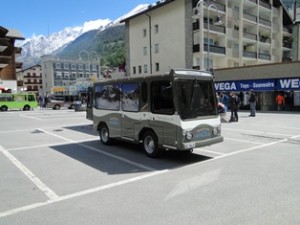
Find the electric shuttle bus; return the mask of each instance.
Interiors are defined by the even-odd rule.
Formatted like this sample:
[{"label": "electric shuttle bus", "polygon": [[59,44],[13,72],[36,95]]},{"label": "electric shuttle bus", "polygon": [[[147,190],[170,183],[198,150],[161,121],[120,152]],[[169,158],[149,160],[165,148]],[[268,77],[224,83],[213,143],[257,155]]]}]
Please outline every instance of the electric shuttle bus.
[{"label": "electric shuttle bus", "polygon": [[217,103],[213,77],[209,72],[195,70],[179,69],[177,70],[171,70],[169,74],[147,76],[129,77],[95,82],[88,92],[87,119],[93,120],[93,127],[99,134],[101,142],[105,145],[109,145],[113,139],[120,139],[135,143],[142,143],[143,148],[147,156],[154,157],[158,157],[163,150],[169,150],[192,151],[193,148],[215,144],[223,141],[221,134],[221,123],[217,108]]}]

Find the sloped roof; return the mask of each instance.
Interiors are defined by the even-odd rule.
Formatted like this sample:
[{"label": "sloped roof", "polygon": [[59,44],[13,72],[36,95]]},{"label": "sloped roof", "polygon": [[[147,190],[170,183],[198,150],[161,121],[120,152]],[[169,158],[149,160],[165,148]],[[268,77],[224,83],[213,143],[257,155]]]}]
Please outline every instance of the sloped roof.
[{"label": "sloped roof", "polygon": [[25,36],[24,38],[23,36],[18,30],[12,29],[8,29],[8,33],[6,35],[7,38],[22,40],[25,40]]},{"label": "sloped roof", "polygon": [[138,13],[128,17],[120,21],[120,23],[126,22],[127,21],[131,19],[139,16],[156,9],[161,7],[174,1],[176,0],[165,0],[163,1],[159,1],[157,2],[153,5],[149,5],[147,9],[142,11]]}]

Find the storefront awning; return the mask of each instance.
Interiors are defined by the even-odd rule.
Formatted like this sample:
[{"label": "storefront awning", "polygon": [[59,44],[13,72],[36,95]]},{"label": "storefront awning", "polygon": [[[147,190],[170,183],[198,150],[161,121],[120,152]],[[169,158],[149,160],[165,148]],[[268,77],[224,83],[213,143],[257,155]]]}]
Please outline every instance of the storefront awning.
[{"label": "storefront awning", "polygon": [[63,87],[54,87],[50,90],[53,92],[64,92],[66,89]]}]

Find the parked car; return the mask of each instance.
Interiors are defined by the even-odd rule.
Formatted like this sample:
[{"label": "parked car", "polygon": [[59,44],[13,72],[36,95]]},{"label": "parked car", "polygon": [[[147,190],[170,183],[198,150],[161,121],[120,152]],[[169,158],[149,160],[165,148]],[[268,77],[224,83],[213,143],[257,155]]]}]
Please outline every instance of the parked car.
[{"label": "parked car", "polygon": [[54,110],[58,110],[62,107],[64,106],[64,101],[54,100],[51,99],[47,104],[47,108],[52,108]]}]

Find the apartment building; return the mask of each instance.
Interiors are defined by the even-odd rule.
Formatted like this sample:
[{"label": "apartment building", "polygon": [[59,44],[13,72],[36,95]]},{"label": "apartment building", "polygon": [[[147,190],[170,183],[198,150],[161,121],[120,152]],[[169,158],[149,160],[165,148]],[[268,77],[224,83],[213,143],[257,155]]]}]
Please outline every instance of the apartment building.
[{"label": "apartment building", "polygon": [[[176,67],[211,69],[245,66],[294,60],[299,59],[297,42],[292,42],[296,38],[297,33],[293,34],[292,29],[293,21],[282,5],[281,1],[277,0],[216,0],[212,1],[180,0],[166,0],[157,2],[146,10],[123,20],[126,24],[127,50],[127,67],[128,75],[143,74],[158,74]],[[218,16],[223,21],[221,25],[215,24],[215,20]]]},{"label": "apartment building", "polygon": [[300,73],[299,69],[300,63],[300,46],[299,39],[300,33],[299,24],[293,21],[280,0],[216,0],[212,1],[206,0],[163,0],[151,5],[145,10],[122,20],[126,24],[127,76],[159,74],[167,72],[172,68],[191,68],[209,70],[213,69],[215,73],[216,87],[217,91],[234,91],[239,92],[244,104],[248,105],[247,91],[253,89],[257,93],[258,101],[257,108],[264,110],[274,110],[276,96],[280,91],[291,100],[290,109],[295,110],[300,110]]},{"label": "apartment building", "polygon": [[17,76],[18,92],[32,92],[38,94],[43,89],[42,82],[42,67],[39,65],[35,65],[17,72]]},{"label": "apartment building", "polygon": [[78,93],[85,91],[92,81],[100,79],[101,73],[100,61],[91,59],[86,60],[82,59],[78,60],[64,60],[50,56],[46,55],[41,57],[42,73],[43,89],[41,94],[45,96],[50,94],[63,95],[78,95]]}]

